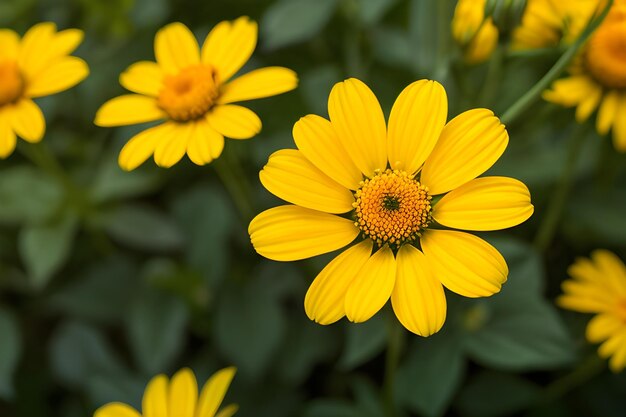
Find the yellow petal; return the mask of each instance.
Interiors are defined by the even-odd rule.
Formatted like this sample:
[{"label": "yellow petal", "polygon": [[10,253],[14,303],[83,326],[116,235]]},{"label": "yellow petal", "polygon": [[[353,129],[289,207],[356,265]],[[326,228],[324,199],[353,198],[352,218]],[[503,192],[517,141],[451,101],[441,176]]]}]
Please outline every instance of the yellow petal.
[{"label": "yellow petal", "polygon": [[596,89],[596,85],[595,81],[586,75],[576,75],[557,80],[552,85],[552,89],[543,92],[542,97],[547,101],[567,107],[576,106]]},{"label": "yellow petal", "polygon": [[429,187],[430,195],[441,194],[457,187],[475,178],[491,167],[503,153],[508,143],[508,134],[505,128],[489,109],[474,109],[465,112],[456,117],[445,126],[435,147],[425,163],[421,175],[421,183]]},{"label": "yellow petal", "polygon": [[309,319],[323,325],[331,324],[341,319],[345,314],[344,300],[349,286],[370,257],[373,245],[372,240],[368,239],[346,250],[333,259],[317,276],[306,293],[304,304],[306,313]]},{"label": "yellow petal", "polygon": [[426,231],[421,239],[421,243],[423,251],[432,268],[436,278],[440,280],[449,290],[466,297],[481,297],[490,296],[500,291],[502,284],[506,281],[508,274],[508,268],[502,255],[492,246],[483,240],[473,235],[462,232],[430,229]]},{"label": "yellow petal", "polygon": [[591,319],[586,329],[586,336],[589,342],[594,343],[598,343],[607,339],[618,331],[624,326],[623,322],[614,315],[612,314],[604,313],[597,315]]},{"label": "yellow petal", "polygon": [[239,407],[235,404],[230,404],[232,405],[229,405],[223,409],[218,413],[217,413],[215,417],[231,417],[237,412]]},{"label": "yellow petal", "polygon": [[248,139],[256,135],[260,132],[262,124],[260,119],[253,111],[241,106],[235,105],[218,105],[211,110],[206,116],[206,120],[208,121],[212,128],[224,136],[234,139]]},{"label": "yellow petal", "polygon": [[195,410],[198,399],[198,390],[196,378],[190,369],[184,368],[177,372],[173,377],[170,384],[168,396],[169,416],[184,417],[194,417]]},{"label": "yellow petal", "polygon": [[220,406],[236,372],[236,367],[228,367],[217,372],[207,381],[202,390],[198,405],[198,411],[195,417],[213,417]]},{"label": "yellow petal", "polygon": [[591,257],[597,268],[602,280],[611,293],[626,296],[626,267],[619,257],[607,250],[599,249],[592,252]]},{"label": "yellow petal", "polygon": [[340,184],[349,189],[355,190],[359,187],[359,183],[363,178],[361,172],[352,161],[350,157],[338,138],[335,130],[329,121],[317,115],[307,115],[299,120],[293,127],[293,135],[296,145],[303,155],[318,168]]},{"label": "yellow petal", "polygon": [[190,160],[197,165],[206,165],[221,155],[224,145],[224,137],[209,125],[207,121],[202,119],[196,122],[196,128],[195,133],[191,136],[187,145],[187,154]]},{"label": "yellow petal", "polygon": [[84,38],[84,31],[77,29],[67,29],[57,32],[54,38],[53,45],[48,45],[52,49],[51,54],[53,59],[62,56],[71,54],[80,44]]},{"label": "yellow petal", "polygon": [[154,49],[156,58],[159,65],[165,73],[176,73],[180,70],[190,66],[200,63],[199,47],[196,39],[192,32],[182,23],[176,22],[168,25],[158,31],[155,37]]},{"label": "yellow petal", "polygon": [[622,330],[619,337],[619,342],[620,343],[616,342],[616,346],[614,351],[609,361],[609,368],[612,372],[617,373],[621,372],[626,366],[626,330]]},{"label": "yellow petal", "polygon": [[297,87],[298,81],[297,74],[293,71],[289,69],[281,67],[267,67],[251,71],[224,85],[218,98],[218,103],[223,104],[268,97],[284,93],[292,90]]},{"label": "yellow petal", "polygon": [[602,87],[598,85],[594,85],[594,88],[592,88],[588,95],[583,98],[578,105],[576,109],[576,119],[580,124],[587,120],[589,116],[593,113],[598,106],[602,97]]},{"label": "yellow petal", "polygon": [[0,158],[2,159],[6,158],[12,154],[15,148],[16,144],[16,136],[11,125],[11,122],[9,118],[9,113],[0,109]]},{"label": "yellow petal", "polygon": [[260,180],[264,187],[273,194],[286,201],[300,206],[329,213],[345,213],[353,209],[352,204],[354,200],[353,194],[346,188],[337,183],[318,169],[305,158],[300,151],[291,149],[284,149],[276,152],[270,156],[267,164],[260,173]]},{"label": "yellow petal", "polygon": [[167,114],[159,108],[154,98],[135,94],[130,94],[117,97],[110,100],[103,104],[97,112],[95,120],[95,124],[102,127],[106,127],[128,125],[153,121],[167,118]]},{"label": "yellow petal", "polygon": [[224,83],[229,79],[248,61],[256,46],[258,33],[258,28],[256,22],[252,21],[247,17],[243,16],[232,22],[224,21],[215,26],[208,35],[203,45],[201,55],[203,63],[212,65],[217,71],[218,78],[219,82]]},{"label": "yellow petal", "polygon": [[358,273],[350,285],[346,294],[345,301],[345,310],[346,316],[350,321],[358,323],[366,321],[376,314],[386,303],[389,299],[392,293],[396,279],[396,261],[393,253],[388,246],[384,246],[371,256]]},{"label": "yellow petal", "polygon": [[158,375],[150,381],[145,390],[142,402],[142,411],[143,417],[168,417],[167,395],[168,389],[168,378],[164,375]]},{"label": "yellow petal", "polygon": [[47,58],[56,32],[56,24],[49,22],[45,22],[34,25],[24,35],[21,42],[18,54],[18,60],[20,67],[28,79],[31,80],[47,62]]},{"label": "yellow petal", "polygon": [[19,49],[19,36],[13,30],[7,29],[0,29],[0,61],[7,60],[13,60],[17,58]]},{"label": "yellow petal", "polygon": [[188,122],[190,123],[172,123],[172,130],[158,143],[154,153],[154,159],[156,164],[163,168],[169,168],[181,160],[181,159],[185,154],[190,140],[196,132],[196,123]]},{"label": "yellow petal", "polygon": [[162,69],[157,63],[148,61],[141,61],[132,65],[123,72],[120,76],[120,84],[127,89],[133,92],[154,97],[158,96],[159,92],[162,87],[162,82],[164,75]]},{"label": "yellow petal", "polygon": [[486,177],[475,179],[449,192],[433,207],[432,216],[438,223],[453,228],[478,231],[499,230],[515,226],[525,221],[532,215],[534,208],[530,201],[530,194],[528,188],[521,182],[513,178],[501,177]]},{"label": "yellow petal", "polygon": [[121,403],[109,403],[97,409],[94,414],[94,417],[142,417],[136,410],[129,406],[125,404]]},{"label": "yellow petal", "polygon": [[[620,152],[626,152],[626,117],[621,116],[615,118],[613,129],[613,143],[616,150]],[[626,93],[622,93],[620,99],[618,110],[617,109],[617,114],[622,115],[626,114]]]},{"label": "yellow petal", "polygon": [[412,332],[421,336],[429,336],[439,331],[445,322],[446,316],[446,300],[442,284],[435,277],[423,253],[411,245],[407,244],[401,247],[397,254],[397,271],[395,284],[391,298],[393,310],[403,326]]},{"label": "yellow petal", "polygon": [[387,163],[387,148],[385,119],[379,103],[373,92],[362,81],[352,78],[336,84],[329,95],[328,109],[331,121],[337,133],[340,140],[357,167],[368,177],[372,177],[377,170],[385,170]]},{"label": "yellow petal", "polygon": [[608,133],[616,118],[620,94],[616,91],[612,90],[607,92],[600,105],[596,122],[596,129],[600,135],[604,135]]},{"label": "yellow petal", "polygon": [[347,245],[355,239],[360,231],[353,221],[334,215],[292,205],[287,205],[272,208],[261,213],[252,220],[248,229],[252,243],[258,253],[267,258],[279,261],[290,261],[308,258],[339,249]]},{"label": "yellow petal", "polygon": [[45,122],[43,114],[40,108],[30,99],[20,99],[12,108],[9,114],[14,131],[18,136],[27,141],[33,143],[39,142],[43,137],[45,130]]},{"label": "yellow petal", "polygon": [[389,119],[387,148],[389,163],[393,169],[398,169],[413,173],[418,171],[434,147],[447,120],[447,98],[445,90],[442,85],[435,81],[421,80],[411,84],[403,90],[394,103]]},{"label": "yellow petal", "polygon": [[87,77],[89,73],[89,69],[86,63],[82,59],[74,57],[67,57],[58,60],[42,71],[28,84],[25,93],[27,96],[35,98],[52,94],[68,89],[79,83]]},{"label": "yellow petal", "polygon": [[126,171],[130,171],[135,169],[147,160],[154,152],[159,143],[173,134],[174,126],[172,122],[166,123],[150,128],[139,133],[130,139],[128,143],[123,147],[118,158],[118,163],[121,168]]}]

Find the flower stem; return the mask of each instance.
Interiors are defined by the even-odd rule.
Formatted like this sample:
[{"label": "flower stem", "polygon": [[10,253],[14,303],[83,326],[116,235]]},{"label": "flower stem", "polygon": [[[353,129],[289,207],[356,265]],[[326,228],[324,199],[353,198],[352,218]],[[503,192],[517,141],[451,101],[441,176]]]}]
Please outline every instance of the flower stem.
[{"label": "flower stem", "polygon": [[505,46],[502,44],[498,44],[490,59],[485,82],[479,97],[479,102],[482,106],[489,107],[493,101],[496,94],[502,78],[504,59]]},{"label": "flower stem", "polygon": [[577,366],[573,371],[554,381],[545,388],[541,397],[541,403],[550,403],[560,398],[577,387],[590,380],[602,372],[605,368],[605,363],[595,352]]},{"label": "flower stem", "polygon": [[385,361],[385,370],[383,390],[385,408],[387,413],[388,417],[395,417],[397,414],[394,397],[394,382],[399,363],[401,353],[405,340],[405,334],[403,328],[396,319],[394,313],[389,313],[390,318],[388,328],[389,332],[388,337],[388,344]]},{"label": "flower stem", "polygon": [[213,165],[222,183],[230,195],[243,220],[247,222],[251,220],[256,213],[251,197],[252,193],[252,188],[248,182],[243,168],[237,156],[233,151],[225,150],[221,157],[214,161]]},{"label": "flower stem", "polygon": [[550,199],[546,213],[535,237],[534,245],[540,252],[544,252],[548,248],[552,241],[556,232],[568,195],[572,185],[574,173],[582,148],[588,132],[586,123],[577,127],[570,139],[567,156],[561,176],[558,182],[557,187]]},{"label": "flower stem", "polygon": [[521,97],[502,115],[501,120],[505,125],[509,125],[514,121],[534,102],[538,99],[541,94],[565,69],[574,57],[579,49],[589,38],[602,22],[608,13],[613,3],[613,0],[609,0],[600,14],[595,18],[590,21],[585,29],[573,44],[572,43],[554,65],[528,92]]}]

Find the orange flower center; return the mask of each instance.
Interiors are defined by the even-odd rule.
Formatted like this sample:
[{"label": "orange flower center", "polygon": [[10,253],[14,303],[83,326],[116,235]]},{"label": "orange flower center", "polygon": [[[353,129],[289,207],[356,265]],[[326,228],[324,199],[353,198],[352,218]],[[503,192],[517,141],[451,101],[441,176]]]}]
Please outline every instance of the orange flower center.
[{"label": "orange flower center", "polygon": [[219,92],[219,86],[215,70],[211,67],[206,65],[196,65],[184,69],[175,75],[168,75],[164,78],[163,85],[158,97],[157,102],[158,106],[168,114],[170,118],[176,121],[183,122],[198,119],[204,115],[210,110],[218,96]]},{"label": "orange flower center", "polygon": [[0,106],[2,106],[13,102],[20,98],[23,92],[24,86],[24,82],[16,61],[4,61],[0,63]]},{"label": "orange flower center", "polygon": [[585,56],[585,65],[588,70],[596,80],[604,86],[609,88],[622,89],[626,88],[626,19],[612,19],[599,27],[591,38],[587,46]]},{"label": "orange flower center", "polygon": [[617,317],[623,321],[625,324],[626,322],[626,299],[622,299],[617,305],[616,309],[616,313]]},{"label": "orange flower center", "polygon": [[387,170],[361,182],[360,187],[355,193],[355,204],[356,220],[355,225],[360,228],[364,236],[372,239],[379,245],[388,244],[398,246],[405,242],[415,240],[428,225],[431,219],[431,197],[428,193],[428,189],[417,181],[405,171],[387,169]]}]

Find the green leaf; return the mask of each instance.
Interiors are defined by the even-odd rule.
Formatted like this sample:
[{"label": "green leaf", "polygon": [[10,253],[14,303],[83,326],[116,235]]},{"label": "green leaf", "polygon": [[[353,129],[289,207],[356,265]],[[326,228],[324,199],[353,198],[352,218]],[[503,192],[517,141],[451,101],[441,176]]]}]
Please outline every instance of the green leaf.
[{"label": "green leaf", "polygon": [[322,399],[318,399],[309,403],[303,414],[303,417],[363,417],[362,411],[347,401],[343,400]]},{"label": "green leaf", "polygon": [[268,368],[274,356],[277,352],[286,330],[286,316],[279,305],[279,300],[267,290],[263,281],[259,280],[251,280],[245,287],[231,285],[222,294],[218,302],[214,329],[216,342],[223,355],[232,363],[236,363],[243,378],[254,379],[260,377]]},{"label": "green leaf", "polygon": [[260,23],[261,33],[261,38],[266,49],[273,50],[310,39],[320,32],[332,16],[337,5],[337,0],[280,0],[269,7],[263,16]]},{"label": "green leaf", "polygon": [[367,25],[373,25],[383,18],[385,14],[398,0],[361,0],[357,3],[358,5],[358,14],[361,21],[362,22]]},{"label": "green leaf", "polygon": [[371,35],[373,52],[377,60],[381,63],[387,66],[394,66],[403,68],[412,69],[414,65],[414,51],[408,35],[402,30],[395,28],[378,27],[373,30]]},{"label": "green leaf", "polygon": [[150,206],[135,204],[125,204],[117,207],[105,214],[101,221],[104,228],[113,238],[128,246],[138,249],[157,251],[169,251],[179,249],[184,242],[184,237],[177,225],[165,215]]},{"label": "green leaf", "polygon": [[170,367],[173,361],[183,348],[185,339],[185,332],[188,316],[186,306],[179,299],[155,290],[147,290],[134,302],[129,311],[126,329],[132,352],[136,362],[146,374],[156,374]]},{"label": "green leaf", "polygon": [[326,114],[327,110],[327,103],[329,94],[334,84],[342,80],[342,73],[336,65],[323,65],[311,69],[307,71],[300,76],[300,83],[299,90],[303,96],[310,112],[317,114]]},{"label": "green leaf", "polygon": [[400,366],[394,386],[398,400],[413,412],[429,417],[442,416],[448,407],[454,394],[459,386],[465,372],[465,360],[460,335],[445,328],[441,332],[427,338],[414,338],[407,355],[406,359]]},{"label": "green leaf", "polygon": [[7,223],[33,223],[45,221],[59,208],[62,196],[62,191],[53,179],[30,166],[15,166],[0,171],[0,202],[0,222]]},{"label": "green leaf", "polygon": [[12,398],[14,394],[13,383],[13,375],[18,364],[21,348],[21,339],[18,325],[13,315],[8,311],[0,307],[0,397],[7,400]]},{"label": "green leaf", "polygon": [[381,313],[376,315],[366,322],[360,323],[347,323],[346,338],[345,348],[339,361],[339,366],[345,370],[353,369],[362,364],[370,360],[383,351],[386,345],[388,333],[387,324],[385,319],[385,315]]},{"label": "green leaf", "polygon": [[66,213],[64,217],[57,220],[43,225],[29,225],[21,230],[18,240],[18,249],[34,288],[41,288],[46,285],[51,277],[62,267],[69,257],[78,225],[77,219],[72,213]]},{"label": "green leaf", "polygon": [[477,375],[464,387],[455,403],[455,407],[462,411],[463,415],[469,417],[490,417],[509,416],[515,414],[531,405],[536,399],[541,390],[537,385],[518,376],[490,371],[482,372]]}]

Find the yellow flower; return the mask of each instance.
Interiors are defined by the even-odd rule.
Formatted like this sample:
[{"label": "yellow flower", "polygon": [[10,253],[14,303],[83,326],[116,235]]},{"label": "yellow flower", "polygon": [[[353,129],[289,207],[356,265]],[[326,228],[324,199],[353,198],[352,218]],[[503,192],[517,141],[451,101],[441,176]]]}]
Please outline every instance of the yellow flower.
[{"label": "yellow flower", "polygon": [[140,413],[128,405],[117,402],[106,404],[95,411],[94,417],[232,417],[236,412],[239,406],[232,404],[218,411],[236,371],[235,367],[229,367],[216,372],[205,384],[199,396],[197,383],[194,373],[189,369],[185,368],[177,372],[170,381],[163,373],[153,378],[146,387],[142,403],[142,412]]},{"label": "yellow flower", "polygon": [[588,324],[586,334],[588,341],[592,343],[602,343],[598,351],[600,356],[604,358],[610,357],[609,366],[612,371],[617,372],[623,370],[626,365],[626,268],[622,261],[614,254],[606,250],[596,250],[591,254],[591,259],[580,258],[569,268],[568,273],[573,278],[562,283],[563,294],[557,300],[558,305],[563,308],[584,313],[595,313],[596,315]]},{"label": "yellow flower", "polygon": [[580,123],[585,122],[597,108],[596,130],[601,135],[606,135],[612,129],[613,142],[616,149],[621,152],[626,152],[626,117],[622,117],[626,112],[626,2],[617,1],[612,7],[607,17],[580,52],[569,70],[570,76],[554,82],[551,90],[544,92],[544,99],[566,107],[576,107],[576,120]]},{"label": "yellow flower", "polygon": [[513,31],[512,49],[531,49],[557,46],[561,42],[568,44],[575,41],[599,7],[599,0],[570,0],[566,1],[554,0],[528,0],[521,24]]},{"label": "yellow flower", "polygon": [[370,89],[358,79],[349,79],[335,85],[330,94],[328,107],[330,121],[316,115],[305,116],[294,125],[293,134],[297,150],[287,149],[274,153],[260,174],[261,183],[272,193],[291,204],[272,208],[254,218],[249,227],[252,244],[260,255],[279,261],[292,261],[307,258],[352,245],[331,261],[314,280],[305,297],[305,309],[310,320],[329,325],[345,316],[352,322],[367,321],[391,299],[393,310],[402,324],[416,334],[427,336],[440,330],[446,315],[446,301],[442,284],[450,290],[467,297],[486,297],[498,292],[509,274],[506,262],[494,247],[472,234],[442,228],[482,231],[502,229],[517,225],[530,217],[533,211],[527,186],[514,179],[503,177],[476,178],[491,167],[508,145],[508,134],[498,118],[488,109],[475,109],[464,112],[447,123],[447,97],[444,88],[437,82],[426,80],[414,82],[403,90],[393,106],[387,126],[378,101]]},{"label": "yellow flower", "polygon": [[71,29],[57,32],[55,23],[39,23],[29,29],[21,40],[13,30],[0,28],[0,158],[5,158],[12,154],[15,148],[17,136],[31,143],[39,142],[43,137],[45,130],[45,120],[40,108],[31,99],[53,94],[68,89],[82,81],[89,73],[87,64],[79,58],[69,55],[78,47],[84,36],[81,30]]},{"label": "yellow flower", "polygon": [[486,0],[459,0],[456,6],[452,23],[452,33],[455,40],[464,47],[464,56],[466,61],[471,64],[478,64],[488,59],[497,45],[499,35],[498,31],[491,18],[485,19],[484,13]]},{"label": "yellow flower", "polygon": [[204,165],[219,157],[224,147],[224,136],[234,139],[247,139],[256,135],[261,129],[261,120],[252,110],[231,103],[276,95],[294,89],[297,84],[297,76],[293,71],[280,67],[270,67],[254,70],[229,82],[231,78],[250,58],[256,46],[258,30],[257,25],[246,17],[242,17],[232,22],[225,21],[218,24],[208,35],[201,49],[191,31],[182,23],[173,23],[160,30],[155,37],[155,50],[156,62],[143,61],[133,64],[120,77],[120,83],[127,89],[135,93],[114,98],[103,105],[97,113],[95,123],[100,126],[120,126],[161,120],[165,122],[142,132],[133,137],[124,147],[119,156],[119,165],[126,170],[133,170],[154,154],[154,160],[160,167],[170,167],[175,164],[186,154],[196,165]]}]

